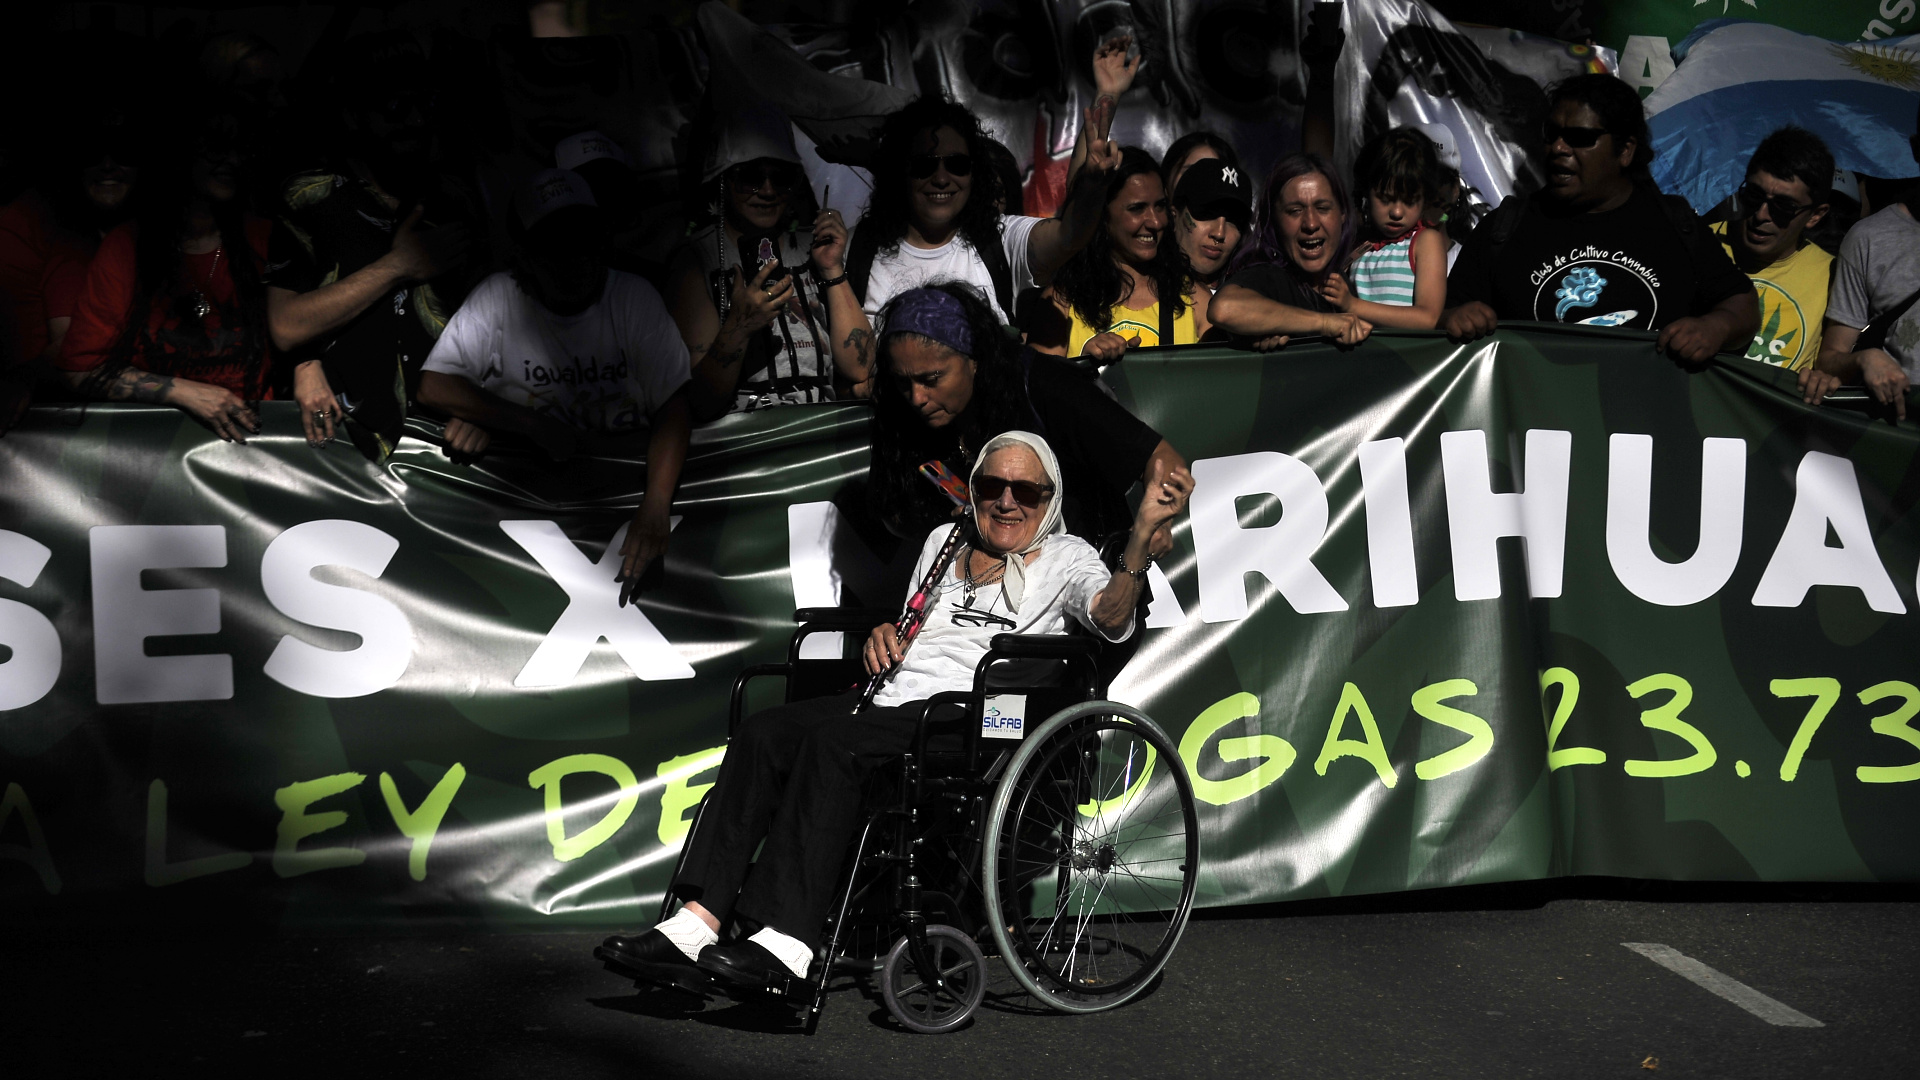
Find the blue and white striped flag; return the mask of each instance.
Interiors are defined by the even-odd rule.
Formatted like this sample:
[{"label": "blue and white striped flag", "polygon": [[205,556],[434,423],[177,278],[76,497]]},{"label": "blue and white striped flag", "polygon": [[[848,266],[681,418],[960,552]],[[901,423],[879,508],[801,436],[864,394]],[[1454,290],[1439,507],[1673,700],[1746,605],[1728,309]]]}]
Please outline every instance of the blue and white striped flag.
[{"label": "blue and white striped flag", "polygon": [[1684,55],[1677,69],[1645,100],[1656,157],[1651,170],[1663,191],[1685,196],[1696,211],[1706,212],[1732,193],[1743,180],[1748,159],[1765,135],[1789,123],[1814,131],[1828,144],[1840,168],[1882,177],[1911,176],[1918,170],[1907,140],[1914,133],[1920,101],[1920,36],[1894,41],[1839,43],[1761,23],[1720,19],[1703,25],[1674,51]]}]

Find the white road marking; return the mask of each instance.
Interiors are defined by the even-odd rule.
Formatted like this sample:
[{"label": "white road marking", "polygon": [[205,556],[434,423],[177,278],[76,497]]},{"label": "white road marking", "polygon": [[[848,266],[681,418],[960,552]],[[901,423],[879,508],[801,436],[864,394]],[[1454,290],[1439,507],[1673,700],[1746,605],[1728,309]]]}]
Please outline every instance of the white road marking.
[{"label": "white road marking", "polygon": [[1714,994],[1736,1005],[1775,1026],[1814,1028],[1825,1027],[1823,1023],[1796,1010],[1664,944],[1652,943],[1622,943],[1623,946],[1672,971]]}]

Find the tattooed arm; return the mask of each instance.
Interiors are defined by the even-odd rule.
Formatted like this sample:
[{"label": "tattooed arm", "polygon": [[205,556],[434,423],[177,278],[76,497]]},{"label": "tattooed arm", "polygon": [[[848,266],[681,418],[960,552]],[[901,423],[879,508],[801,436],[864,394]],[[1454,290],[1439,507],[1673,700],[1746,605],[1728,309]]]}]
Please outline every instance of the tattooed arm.
[{"label": "tattooed arm", "polygon": [[773,267],[762,268],[748,281],[736,267],[731,290],[735,300],[723,321],[710,296],[703,268],[690,251],[683,250],[670,271],[667,301],[671,315],[690,353],[692,379],[687,400],[695,421],[709,422],[732,409],[750,336],[770,325],[792,294],[793,280],[787,276],[769,288],[766,281]]},{"label": "tattooed arm", "polygon": [[245,443],[247,435],[261,430],[258,417],[245,400],[223,387],[126,366],[103,376],[98,370],[65,373],[68,383],[78,392],[111,402],[133,402],[168,405],[181,409],[210,428],[224,440]]},{"label": "tattooed arm", "polygon": [[[828,314],[829,340],[838,375],[847,382],[854,397],[870,397],[874,368],[874,339],[871,325],[850,282],[841,281],[823,291]],[[837,209],[821,210],[814,223],[812,258],[817,279],[827,281],[843,278],[846,273],[844,262],[850,235]]]}]

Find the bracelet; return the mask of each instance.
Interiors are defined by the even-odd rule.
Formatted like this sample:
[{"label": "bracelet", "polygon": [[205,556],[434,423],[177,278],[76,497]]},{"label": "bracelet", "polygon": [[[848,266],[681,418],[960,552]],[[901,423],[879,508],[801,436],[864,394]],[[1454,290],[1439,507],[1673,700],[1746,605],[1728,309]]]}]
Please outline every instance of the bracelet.
[{"label": "bracelet", "polygon": [[1118,570],[1131,576],[1137,581],[1141,580],[1148,572],[1154,563],[1150,552],[1147,557],[1145,566],[1137,570],[1130,569],[1127,565],[1124,550],[1118,554],[1116,561]]},{"label": "bracelet", "polygon": [[844,271],[840,276],[829,279],[821,278],[817,272],[813,275],[817,285],[821,289],[828,289],[846,282],[850,275]]}]

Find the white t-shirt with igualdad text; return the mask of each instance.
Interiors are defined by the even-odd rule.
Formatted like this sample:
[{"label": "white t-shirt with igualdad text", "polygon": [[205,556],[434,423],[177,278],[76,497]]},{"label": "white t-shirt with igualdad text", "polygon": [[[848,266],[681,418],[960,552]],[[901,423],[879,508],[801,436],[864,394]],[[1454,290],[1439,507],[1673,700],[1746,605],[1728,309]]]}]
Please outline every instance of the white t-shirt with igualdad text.
[{"label": "white t-shirt with igualdad text", "polygon": [[690,355],[657,290],[640,276],[610,270],[601,298],[578,314],[563,317],[547,310],[519,287],[508,272],[497,273],[484,280],[450,319],[422,369],[463,377],[500,397],[587,433],[618,434],[645,428],[649,419],[690,377]]}]

